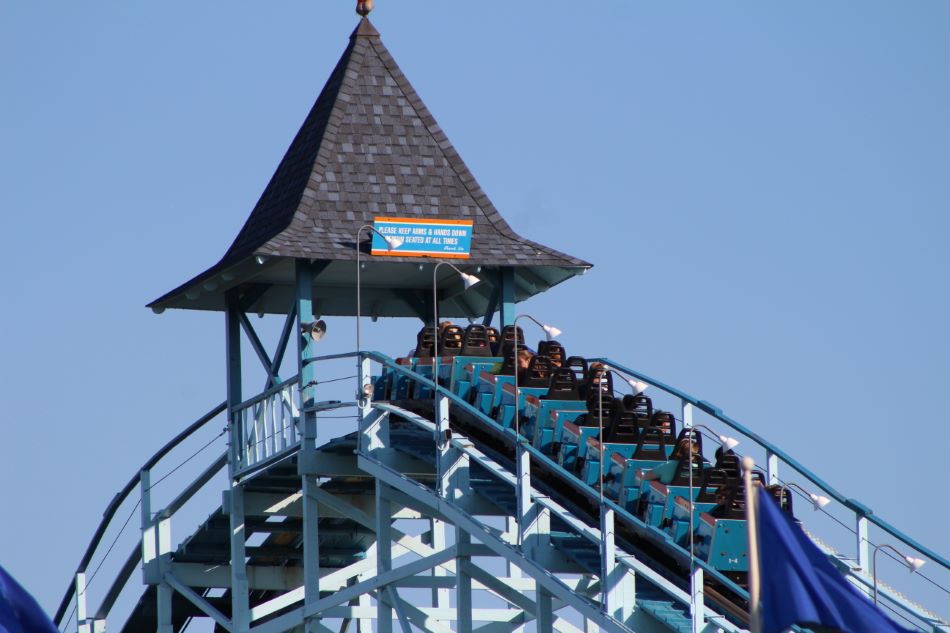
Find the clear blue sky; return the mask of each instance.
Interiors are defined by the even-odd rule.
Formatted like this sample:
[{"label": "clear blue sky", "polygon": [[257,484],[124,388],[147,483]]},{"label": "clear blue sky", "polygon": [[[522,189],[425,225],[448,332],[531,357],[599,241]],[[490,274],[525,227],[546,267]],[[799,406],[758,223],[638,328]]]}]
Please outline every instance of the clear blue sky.
[{"label": "clear blue sky", "polygon": [[[529,302],[524,309],[562,327],[568,352],[610,356],[713,402],[946,557],[946,391],[950,373],[947,237],[950,232],[950,4],[942,1],[756,3],[613,2],[455,3],[379,0],[373,18],[391,52],[503,215],[519,233],[595,263],[593,271]],[[108,500],[163,442],[224,397],[223,318],[218,314],[170,311],[157,317],[142,306],[218,260],[243,223],[346,44],[356,20],[350,1],[138,3],[0,2],[0,218],[6,273],[0,277],[2,427],[0,561],[52,611]],[[381,323],[370,328],[376,347],[395,356],[404,352],[418,323]],[[336,320],[326,350],[350,350],[352,321]]]}]

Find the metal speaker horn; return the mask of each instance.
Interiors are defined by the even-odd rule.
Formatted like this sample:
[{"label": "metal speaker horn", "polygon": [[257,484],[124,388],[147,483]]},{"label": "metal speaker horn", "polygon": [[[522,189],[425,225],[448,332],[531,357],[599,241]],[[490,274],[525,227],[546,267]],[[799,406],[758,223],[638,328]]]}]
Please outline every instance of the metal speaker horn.
[{"label": "metal speaker horn", "polygon": [[309,335],[313,341],[318,342],[325,336],[327,328],[325,321],[319,319],[318,321],[302,325],[303,335]]}]

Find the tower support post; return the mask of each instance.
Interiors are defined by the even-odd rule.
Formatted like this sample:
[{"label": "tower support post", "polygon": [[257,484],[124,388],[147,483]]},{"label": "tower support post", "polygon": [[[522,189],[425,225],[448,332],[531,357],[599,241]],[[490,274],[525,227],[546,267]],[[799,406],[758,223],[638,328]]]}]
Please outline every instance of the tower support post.
[{"label": "tower support post", "polygon": [[501,304],[501,326],[513,325],[515,320],[515,291],[514,272],[511,267],[503,267],[500,272]]}]

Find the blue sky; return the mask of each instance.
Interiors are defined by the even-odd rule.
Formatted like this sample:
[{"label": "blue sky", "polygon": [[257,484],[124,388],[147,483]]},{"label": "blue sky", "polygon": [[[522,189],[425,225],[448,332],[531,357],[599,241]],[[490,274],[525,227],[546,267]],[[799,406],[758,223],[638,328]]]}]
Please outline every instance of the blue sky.
[{"label": "blue sky", "polygon": [[[595,263],[593,271],[525,304],[525,310],[561,327],[568,352],[610,356],[712,402],[946,557],[945,396],[950,370],[947,240],[950,193],[950,5],[941,1],[802,3],[444,3],[380,0],[373,18],[391,52],[502,214],[521,234]],[[161,444],[224,397],[223,318],[218,314],[170,311],[157,317],[142,306],[217,261],[240,228],[343,49],[356,20],[350,2],[127,3],[0,2],[0,232],[5,238],[0,388],[4,403],[0,561],[52,611],[107,501]],[[368,327],[375,347],[396,356],[409,347],[417,322],[382,322]],[[326,350],[349,350],[353,322],[334,320]]]}]

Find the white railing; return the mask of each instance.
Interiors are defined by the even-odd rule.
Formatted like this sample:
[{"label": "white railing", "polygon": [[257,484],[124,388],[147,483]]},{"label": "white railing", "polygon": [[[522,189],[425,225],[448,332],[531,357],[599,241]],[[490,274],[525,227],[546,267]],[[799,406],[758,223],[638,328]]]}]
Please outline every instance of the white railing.
[{"label": "white railing", "polygon": [[298,446],[302,436],[300,425],[301,400],[298,378],[293,377],[234,407],[231,414],[232,426],[232,466],[234,474],[239,474],[266,462]]}]

